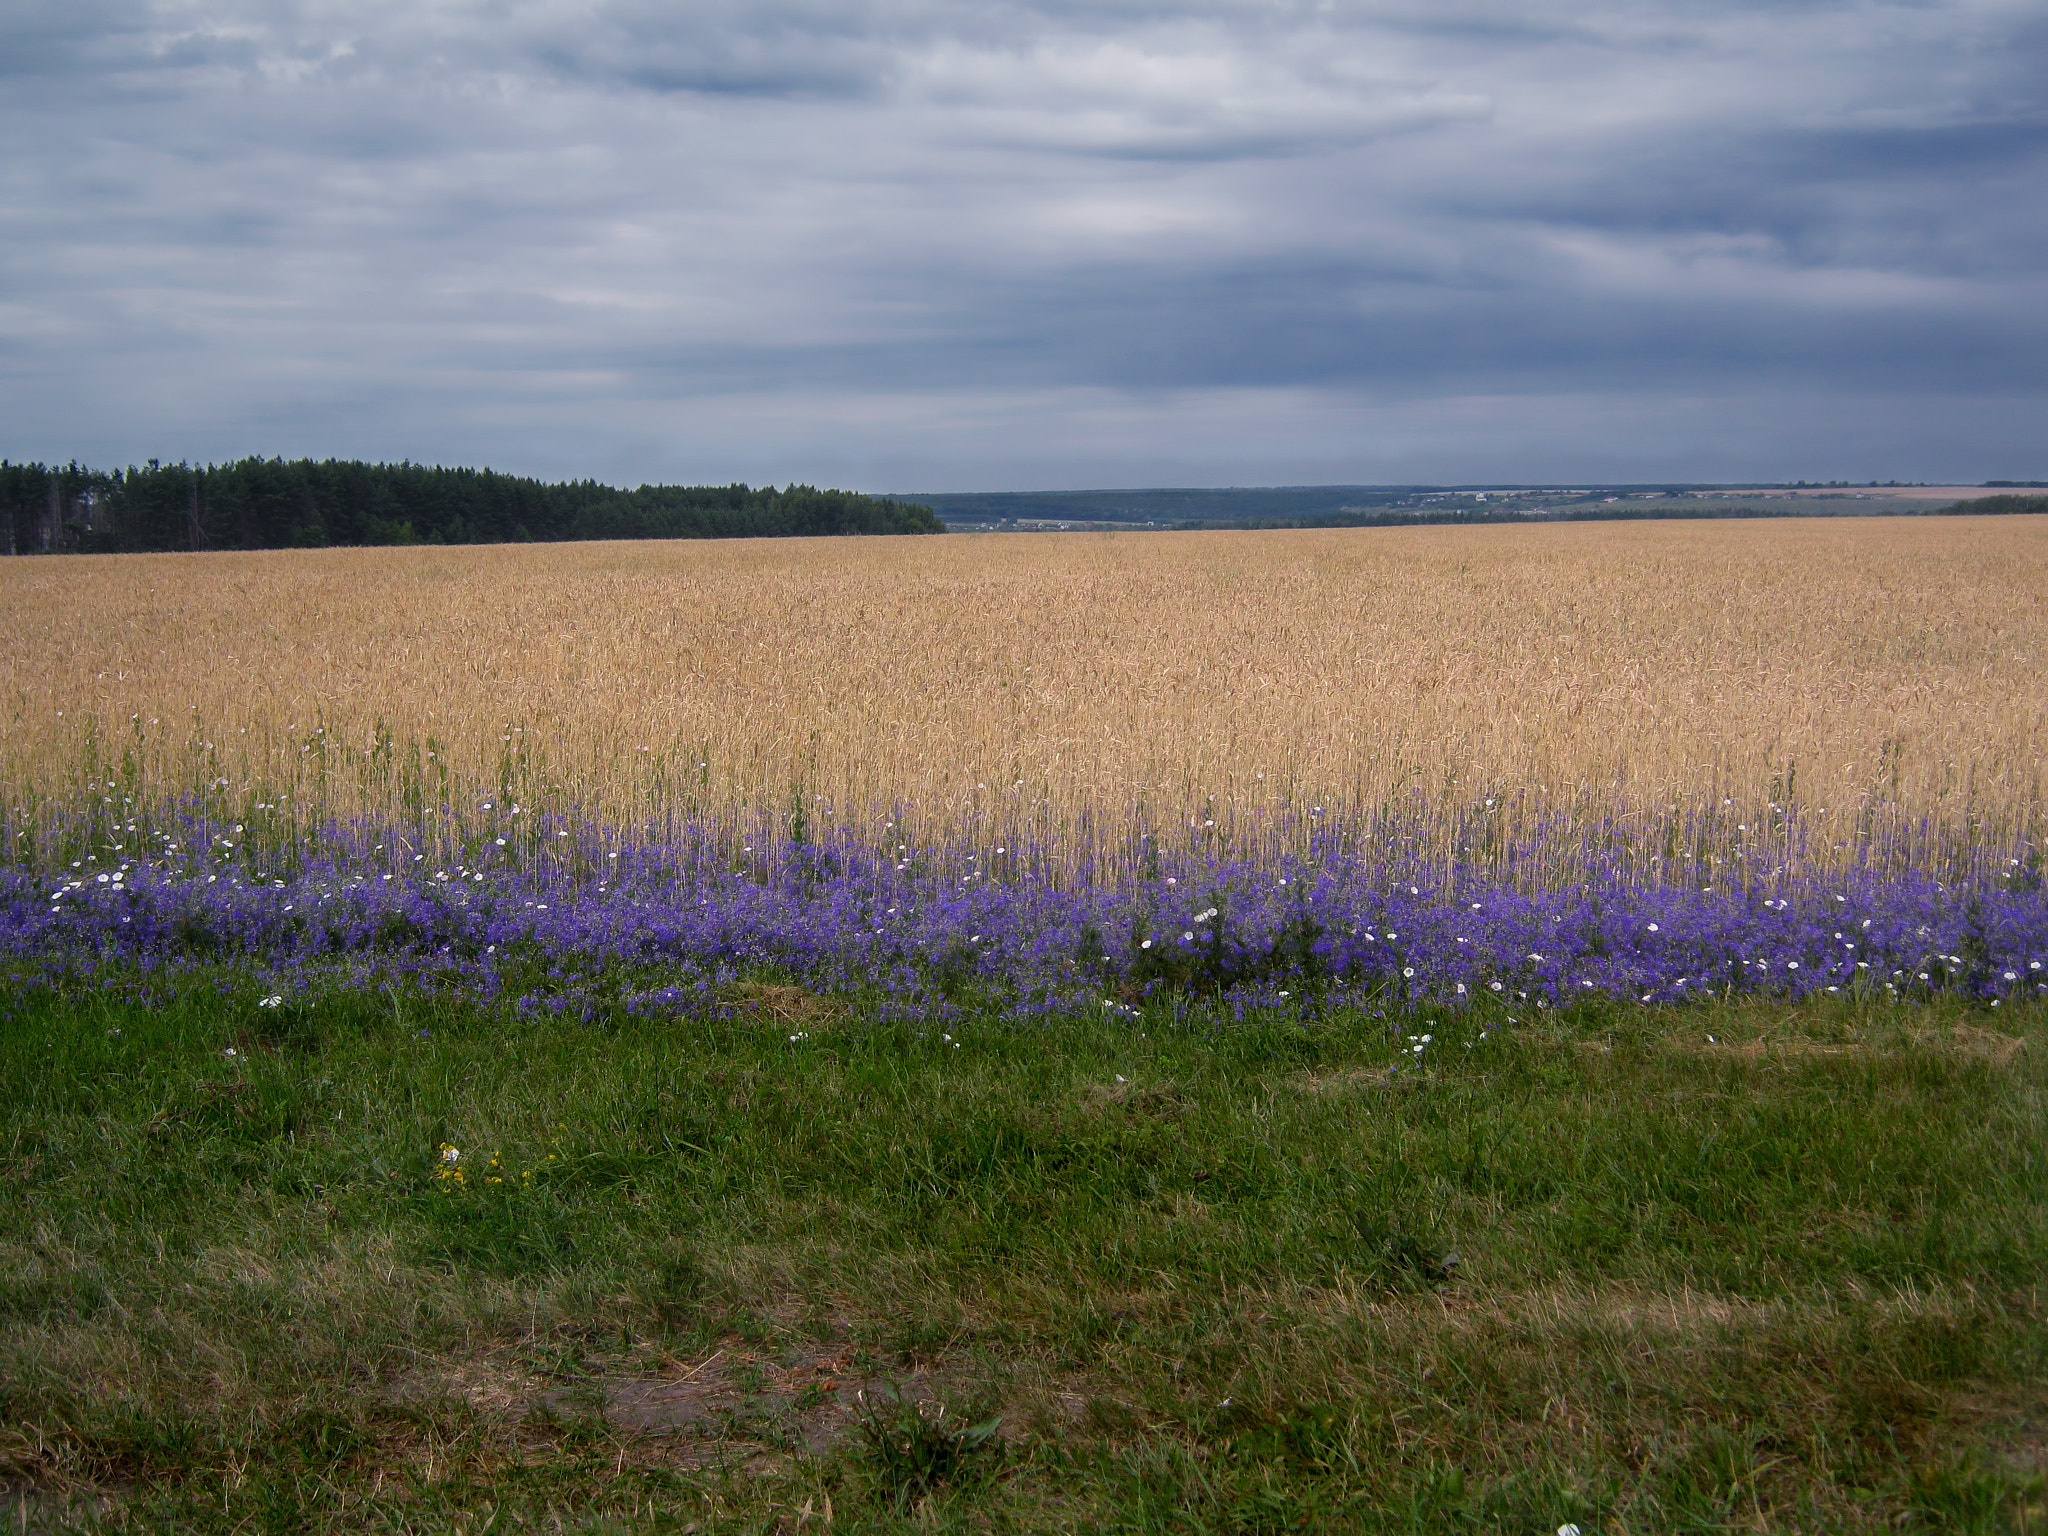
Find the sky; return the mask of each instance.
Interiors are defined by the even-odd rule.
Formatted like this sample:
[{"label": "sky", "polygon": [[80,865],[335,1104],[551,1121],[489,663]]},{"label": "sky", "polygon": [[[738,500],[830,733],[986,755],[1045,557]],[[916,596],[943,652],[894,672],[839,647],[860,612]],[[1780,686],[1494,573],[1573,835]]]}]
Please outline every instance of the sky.
[{"label": "sky", "polygon": [[482,465],[554,478],[942,490],[1340,483],[2048,479],[2048,0],[677,0],[0,0],[0,456],[94,464],[310,455]]}]

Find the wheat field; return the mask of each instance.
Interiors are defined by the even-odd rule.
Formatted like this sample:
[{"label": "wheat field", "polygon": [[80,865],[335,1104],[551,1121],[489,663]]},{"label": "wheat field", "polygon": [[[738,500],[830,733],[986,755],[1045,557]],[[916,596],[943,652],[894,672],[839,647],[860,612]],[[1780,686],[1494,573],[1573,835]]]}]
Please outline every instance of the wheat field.
[{"label": "wheat field", "polygon": [[1251,841],[1302,815],[1498,803],[1522,821],[1796,803],[1809,816],[1919,818],[2010,839],[2039,817],[2048,733],[2048,518],[2009,517],[590,544],[17,559],[0,563],[0,793],[17,816],[112,790],[145,805],[202,793],[307,818],[461,811],[495,794],[618,825],[883,821],[933,837],[975,828],[1075,850],[1162,826]]}]

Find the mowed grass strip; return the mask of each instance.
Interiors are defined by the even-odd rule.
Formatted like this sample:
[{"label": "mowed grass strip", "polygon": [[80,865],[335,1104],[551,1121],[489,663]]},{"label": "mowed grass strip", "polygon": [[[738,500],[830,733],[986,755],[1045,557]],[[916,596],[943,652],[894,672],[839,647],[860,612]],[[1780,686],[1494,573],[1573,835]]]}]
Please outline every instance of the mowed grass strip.
[{"label": "mowed grass strip", "polygon": [[178,1530],[685,1529],[973,1529],[1495,1531],[2038,1529],[2042,1518],[2044,1014],[1855,1006],[1592,1009],[1556,1017],[1273,1015],[1238,1025],[1191,1006],[1136,1020],[928,1030],[878,1025],[763,978],[734,1023],[520,1021],[454,1001],[337,991],[264,1007],[245,978],[69,996],[15,982],[0,1039],[0,1455],[28,1527]]}]

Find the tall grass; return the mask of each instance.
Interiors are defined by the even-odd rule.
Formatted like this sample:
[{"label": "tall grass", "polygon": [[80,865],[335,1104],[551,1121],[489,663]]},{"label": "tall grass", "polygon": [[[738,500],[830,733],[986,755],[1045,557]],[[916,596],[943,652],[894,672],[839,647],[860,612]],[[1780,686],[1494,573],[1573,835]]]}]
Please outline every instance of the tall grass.
[{"label": "tall grass", "polygon": [[1783,854],[1826,865],[1884,856],[1924,868],[2038,835],[2048,743],[2048,519],[2014,517],[1552,527],[582,545],[55,558],[0,562],[0,803],[17,856],[34,844],[51,807],[132,821],[179,802],[300,833],[335,817],[409,820],[457,842],[484,801],[518,803],[645,833],[686,825],[768,843],[846,826],[928,841],[1016,839],[1061,860],[1129,865],[1157,833],[1253,855],[1279,849],[1324,815],[1384,825],[1478,863],[1520,847],[1526,869],[1565,876],[1589,846],[1649,864],[1686,837],[1700,853]]}]

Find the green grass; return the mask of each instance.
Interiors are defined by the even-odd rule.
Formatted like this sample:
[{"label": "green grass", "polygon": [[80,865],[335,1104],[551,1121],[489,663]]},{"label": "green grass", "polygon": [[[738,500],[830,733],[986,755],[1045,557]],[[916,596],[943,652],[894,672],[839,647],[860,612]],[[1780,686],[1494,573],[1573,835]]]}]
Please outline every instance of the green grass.
[{"label": "green grass", "polygon": [[170,1531],[825,1530],[946,1530],[1537,1532],[2044,1530],[2047,1014],[1829,1004],[1496,1017],[1077,1020],[919,1032],[763,988],[759,1011],[732,1024],[525,1022],[454,1000],[336,992],[262,1010],[251,982],[226,983],[0,994],[0,1468],[20,1527]]}]

